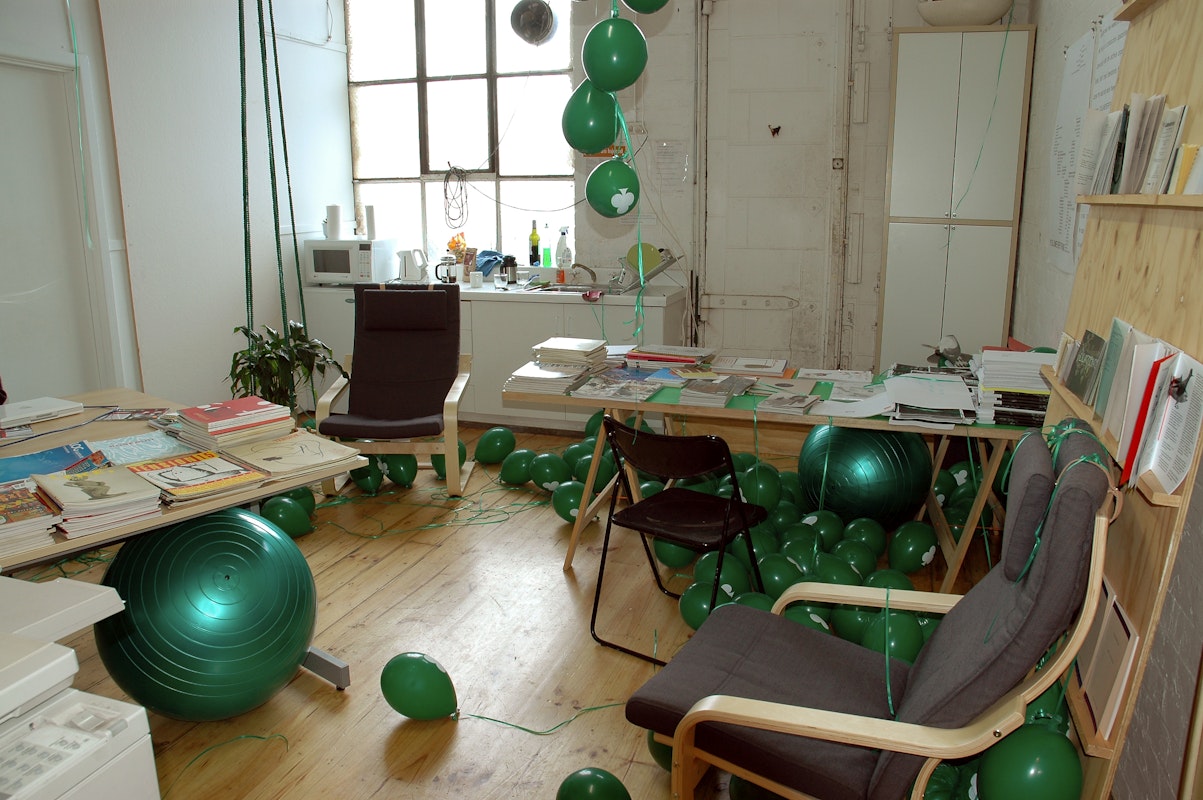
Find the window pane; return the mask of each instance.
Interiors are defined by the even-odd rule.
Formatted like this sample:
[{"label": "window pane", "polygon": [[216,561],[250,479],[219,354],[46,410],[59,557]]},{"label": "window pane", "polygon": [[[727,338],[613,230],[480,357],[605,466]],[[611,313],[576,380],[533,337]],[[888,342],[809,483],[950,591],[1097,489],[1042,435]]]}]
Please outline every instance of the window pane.
[{"label": "window pane", "polygon": [[517,256],[520,264],[528,263],[529,249],[528,240],[532,218],[536,220],[541,239],[540,248],[551,247],[553,260],[561,226],[569,226],[569,242],[575,253],[573,221],[574,190],[572,181],[501,181],[501,218],[503,251]]},{"label": "window pane", "polygon": [[417,100],[416,87],[412,84],[352,87],[350,92],[352,124],[353,174],[356,179],[417,177],[420,173],[417,127]]},{"label": "window pane", "polygon": [[[426,181],[426,191],[427,225],[430,238],[430,246],[436,259],[447,252],[447,244],[454,234],[464,232],[467,247],[474,247],[478,250],[496,250],[497,234],[494,182],[490,179],[466,182],[457,198],[455,191],[445,191],[445,184],[441,181]],[[449,210],[453,216],[457,214],[464,220],[462,224],[452,225],[448,223]],[[458,200],[463,200],[463,205],[448,209]]]},{"label": "window pane", "polygon": [[396,238],[398,248],[407,251],[415,249],[424,250],[421,190],[419,182],[410,183],[360,184],[359,189],[359,201],[365,206],[373,206],[377,238]]},{"label": "window pane", "polygon": [[544,71],[562,69],[571,66],[570,28],[569,19],[571,0],[549,0],[555,19],[555,27],[551,37],[537,46],[527,43],[514,32],[511,23],[511,11],[515,6],[505,2],[499,2],[497,13],[497,70],[503,73]]},{"label": "window pane", "polygon": [[400,2],[396,0],[356,0],[346,4],[349,79],[353,81],[412,78],[416,76],[415,31],[412,2]]},{"label": "window pane", "polygon": [[569,175],[573,173],[572,150],[565,140],[561,126],[561,115],[572,90],[570,75],[528,76],[498,79],[499,171],[501,175]]},{"label": "window pane", "polygon": [[488,102],[486,81],[482,79],[431,82],[427,90],[429,130],[429,167],[432,172],[446,172],[448,164],[470,170],[488,169],[489,162],[487,112]]},{"label": "window pane", "polygon": [[451,3],[444,0],[425,0],[425,50],[427,75],[434,77],[456,75],[483,74],[486,70],[485,30],[487,17],[483,0],[457,0]]}]

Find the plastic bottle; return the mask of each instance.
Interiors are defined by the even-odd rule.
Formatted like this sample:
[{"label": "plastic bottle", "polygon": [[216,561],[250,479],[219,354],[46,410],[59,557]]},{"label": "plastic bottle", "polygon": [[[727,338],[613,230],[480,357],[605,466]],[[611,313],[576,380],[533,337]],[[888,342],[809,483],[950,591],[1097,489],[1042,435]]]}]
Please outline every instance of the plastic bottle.
[{"label": "plastic bottle", "polygon": [[533,267],[540,266],[540,248],[539,250],[540,237],[537,228],[536,220],[532,219],[532,229],[529,238],[530,251],[529,254],[529,265]]},{"label": "plastic bottle", "polygon": [[560,229],[560,235],[556,251],[556,264],[557,270],[556,277],[558,283],[564,283],[568,272],[571,268],[572,264],[572,253],[567,240],[567,233],[568,229],[566,225]]}]

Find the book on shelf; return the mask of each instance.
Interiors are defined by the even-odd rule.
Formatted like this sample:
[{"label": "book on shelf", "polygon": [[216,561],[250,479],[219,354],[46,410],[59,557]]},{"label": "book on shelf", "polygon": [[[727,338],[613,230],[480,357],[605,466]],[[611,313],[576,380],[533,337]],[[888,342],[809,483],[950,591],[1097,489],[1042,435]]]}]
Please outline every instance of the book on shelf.
[{"label": "book on shelf", "polygon": [[269,477],[263,472],[245,467],[211,450],[130,465],[126,467],[159,488],[164,503],[175,504],[209,497],[216,494],[259,486]]},{"label": "book on shelf", "polygon": [[1066,383],[1067,389],[1085,403],[1091,404],[1103,362],[1107,341],[1093,331],[1085,330]]},{"label": "book on shelf", "polygon": [[1169,178],[1167,182],[1167,192],[1173,194],[1183,194],[1186,183],[1196,163],[1200,145],[1189,143],[1183,143],[1178,146]]},{"label": "book on shelf", "polygon": [[1078,656],[1078,674],[1085,704],[1099,734],[1104,739],[1109,737],[1114,726],[1131,673],[1140,637],[1129,616],[1109,584],[1104,580],[1105,588],[1090,633]]},{"label": "book on shelf", "polygon": [[1128,112],[1126,108],[1108,113],[1104,122],[1096,167],[1091,194],[1103,195],[1111,192],[1114,179],[1116,160],[1122,156],[1121,140],[1125,137]]},{"label": "book on shelf", "polygon": [[1151,409],[1159,399],[1165,396],[1168,391],[1173,375],[1172,363],[1176,353],[1170,353],[1155,362],[1147,379],[1132,425],[1121,433],[1116,459],[1121,466],[1120,485],[1130,485],[1134,476],[1134,470],[1140,445],[1145,436]]},{"label": "book on shelf", "polygon": [[1117,317],[1113,317],[1104,356],[1094,403],[1094,411],[1101,418],[1105,415],[1112,388],[1115,381],[1121,356],[1124,350],[1124,342],[1132,326]]},{"label": "book on shelf", "polygon": [[1177,353],[1169,359],[1157,377],[1140,441],[1133,445],[1128,457],[1135,463],[1128,480],[1132,484],[1141,474],[1150,473],[1166,493],[1176,492],[1191,470],[1203,420],[1203,384],[1195,383],[1196,378],[1203,378],[1203,365],[1186,353]]},{"label": "book on shelf", "polygon": [[291,417],[291,411],[288,407],[270,402],[255,396],[249,396],[219,402],[179,409],[178,414],[185,428],[193,428],[210,433],[240,429],[271,422],[280,421]]},{"label": "book on shelf", "polygon": [[1124,159],[1117,194],[1134,194],[1139,192],[1142,186],[1154,139],[1164,111],[1165,96],[1161,94],[1149,96],[1133,92],[1129,103],[1130,113]]},{"label": "book on shelf", "polygon": [[91,454],[92,450],[84,440],[28,454],[0,458],[0,483],[27,478],[34,473],[49,473],[63,470]]},{"label": "book on shelf", "polygon": [[224,455],[246,467],[259,471],[275,479],[298,476],[339,466],[354,467],[360,456],[359,450],[313,433],[303,427],[281,438],[238,445],[222,451]]},{"label": "book on shelf", "polygon": [[721,375],[726,374],[784,378],[787,365],[786,359],[761,358],[755,357],[719,356],[714,358],[711,364],[713,371]]},{"label": "book on shelf", "polygon": [[1169,192],[1168,186],[1172,165],[1180,145],[1187,107],[1182,105],[1164,109],[1156,129],[1147,164],[1145,168],[1144,180],[1140,188],[1140,194],[1160,194]]}]

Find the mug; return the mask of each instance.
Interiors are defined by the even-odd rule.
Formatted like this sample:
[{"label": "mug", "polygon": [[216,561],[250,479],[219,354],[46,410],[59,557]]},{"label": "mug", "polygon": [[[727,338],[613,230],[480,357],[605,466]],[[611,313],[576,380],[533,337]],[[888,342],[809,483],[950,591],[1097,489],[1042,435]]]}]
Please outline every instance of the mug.
[{"label": "mug", "polygon": [[483,288],[483,273],[478,270],[470,272],[470,284],[472,288]]}]

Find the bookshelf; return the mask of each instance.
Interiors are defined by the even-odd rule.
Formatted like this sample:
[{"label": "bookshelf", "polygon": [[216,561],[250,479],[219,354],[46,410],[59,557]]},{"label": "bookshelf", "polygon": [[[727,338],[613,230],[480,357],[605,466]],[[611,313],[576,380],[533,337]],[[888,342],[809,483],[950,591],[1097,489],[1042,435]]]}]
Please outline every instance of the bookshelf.
[{"label": "bookshelf", "polygon": [[[1203,244],[1197,232],[1203,227],[1203,197],[1175,195],[1111,195],[1080,198],[1091,210],[1064,330],[1079,339],[1085,330],[1107,331],[1114,316],[1197,357],[1203,353],[1203,320],[1197,312],[1203,302],[1203,279],[1196,266],[1203,261]],[[1197,446],[1192,470],[1179,490],[1169,494],[1144,475],[1134,490],[1125,493],[1124,508],[1109,533],[1107,576],[1141,636],[1132,672],[1122,697],[1118,717],[1109,737],[1099,735],[1085,709],[1079,685],[1071,684],[1068,697],[1086,772],[1082,797],[1103,800],[1109,796],[1166,598],[1203,447]],[[1117,17],[1131,22],[1116,93],[1117,105],[1134,92],[1164,92],[1171,102],[1203,110],[1203,60],[1167,58],[1167,54],[1194,53],[1203,30],[1203,4],[1195,0],[1130,0]],[[1049,373],[1054,388],[1047,417],[1052,422],[1072,413],[1101,426],[1101,420]],[[1187,118],[1183,141],[1203,141],[1200,114],[1194,112]],[[1103,440],[1114,457],[1117,442]]]}]

